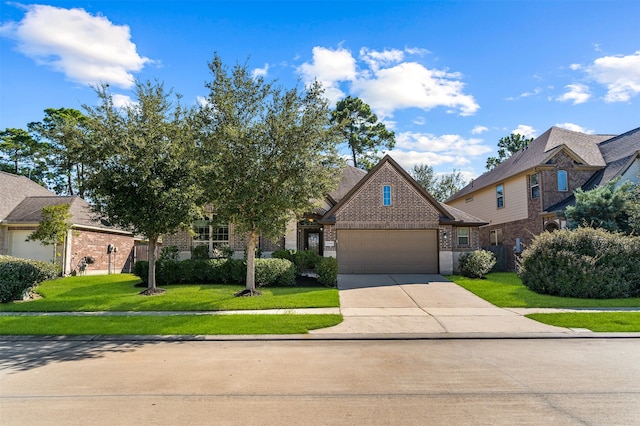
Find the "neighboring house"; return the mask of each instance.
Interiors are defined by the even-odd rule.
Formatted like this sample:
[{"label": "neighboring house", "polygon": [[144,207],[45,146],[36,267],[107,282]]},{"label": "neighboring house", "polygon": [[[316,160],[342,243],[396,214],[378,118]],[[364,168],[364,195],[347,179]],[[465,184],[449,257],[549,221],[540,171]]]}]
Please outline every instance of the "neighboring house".
[{"label": "neighboring house", "polygon": [[118,229],[94,219],[91,215],[90,206],[82,198],[58,196],[23,176],[0,172],[0,254],[18,257],[51,262],[54,256],[52,246],[45,246],[36,241],[26,241],[27,237],[36,229],[41,219],[42,207],[69,203],[70,208],[72,228],[69,232],[63,245],[59,247],[55,260],[62,265],[62,273],[66,275],[78,270],[78,264],[84,256],[94,257],[95,263],[87,267],[86,274],[130,272],[133,261],[134,239],[132,233]]},{"label": "neighboring house", "polygon": [[503,269],[515,270],[515,253],[519,253],[535,236],[546,230],[550,231],[565,228],[566,222],[559,213],[576,201],[572,193],[579,188],[588,190],[618,177],[637,181],[640,168],[639,152],[640,148],[640,128],[628,132],[622,135],[592,135],[553,127],[530,143],[528,147],[514,154],[490,171],[480,176],[447,200],[447,204],[486,220],[490,223],[480,228],[480,239],[481,245],[497,253]]},{"label": "neighboring house", "polygon": [[[276,245],[261,239],[260,246],[265,254],[275,249],[313,250],[324,256],[337,257],[340,273],[452,273],[457,267],[457,261],[460,253],[480,248],[478,227],[487,223],[457,209],[438,202],[421,187],[390,156],[386,156],[368,173],[350,166],[344,167],[338,188],[327,195],[314,212],[307,214],[302,220],[291,222],[284,237]],[[213,214],[194,224],[195,237],[191,237],[188,232],[181,232],[164,238],[163,245],[177,245],[183,258],[189,257],[191,248],[200,244],[206,244],[212,249],[227,245],[242,256],[246,242],[243,236],[234,234],[233,224],[217,223]]]}]

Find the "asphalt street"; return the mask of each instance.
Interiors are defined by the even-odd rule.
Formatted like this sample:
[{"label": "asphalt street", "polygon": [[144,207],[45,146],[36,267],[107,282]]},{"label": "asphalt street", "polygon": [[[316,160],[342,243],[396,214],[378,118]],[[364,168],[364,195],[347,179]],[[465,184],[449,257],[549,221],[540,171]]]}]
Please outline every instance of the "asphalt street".
[{"label": "asphalt street", "polygon": [[334,425],[464,425],[468,424],[515,425],[625,425],[640,424],[640,339],[502,339],[352,340],[142,341],[94,340],[77,338],[23,339],[1,338],[0,343],[0,424],[5,425],[266,425],[275,424]]}]

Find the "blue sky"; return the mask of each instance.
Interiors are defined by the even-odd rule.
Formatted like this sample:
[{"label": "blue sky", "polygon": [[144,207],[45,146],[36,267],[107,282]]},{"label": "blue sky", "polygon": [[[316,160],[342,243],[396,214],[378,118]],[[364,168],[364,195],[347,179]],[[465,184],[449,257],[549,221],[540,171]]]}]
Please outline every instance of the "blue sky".
[{"label": "blue sky", "polygon": [[118,102],[126,102],[134,79],[162,81],[184,97],[184,102],[195,104],[207,93],[204,84],[210,78],[207,64],[217,51],[225,64],[246,63],[250,69],[289,88],[318,78],[332,103],[347,95],[360,96],[396,134],[396,147],[390,154],[408,169],[417,163],[429,163],[440,173],[460,170],[469,178],[482,174],[487,156],[495,155],[497,140],[515,131],[534,138],[555,125],[587,133],[619,134],[640,126],[640,1],[468,1],[464,2],[398,1],[145,1],[98,1],[0,3],[0,129],[11,127],[25,128],[28,122],[42,120],[44,108],[77,108],[97,102],[92,86],[100,82],[109,83]]}]

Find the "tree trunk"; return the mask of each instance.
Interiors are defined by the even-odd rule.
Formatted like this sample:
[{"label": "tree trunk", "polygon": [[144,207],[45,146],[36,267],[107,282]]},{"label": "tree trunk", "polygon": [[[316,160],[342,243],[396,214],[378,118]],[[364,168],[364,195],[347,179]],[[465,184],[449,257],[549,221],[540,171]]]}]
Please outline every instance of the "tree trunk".
[{"label": "tree trunk", "polygon": [[249,234],[249,238],[246,250],[246,261],[247,265],[246,282],[246,288],[242,291],[235,294],[236,297],[241,296],[250,296],[261,295],[261,292],[257,291],[255,285],[255,253],[258,239],[258,235],[254,230]]},{"label": "tree trunk", "polygon": [[155,278],[156,263],[155,254],[158,238],[157,236],[149,237],[148,262],[149,266],[148,271],[148,287],[140,294],[147,295],[153,295],[160,294],[164,293],[164,289],[158,288],[156,285],[156,276]]},{"label": "tree trunk", "polygon": [[351,148],[352,152],[352,157],[355,169],[356,168],[358,168],[357,158],[356,154],[356,150],[355,147],[353,147]]}]

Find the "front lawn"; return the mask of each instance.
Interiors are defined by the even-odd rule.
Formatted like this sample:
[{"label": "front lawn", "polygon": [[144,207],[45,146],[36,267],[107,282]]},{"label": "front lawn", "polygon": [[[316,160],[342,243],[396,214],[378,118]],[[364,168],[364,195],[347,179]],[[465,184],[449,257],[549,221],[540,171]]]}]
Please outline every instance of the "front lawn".
[{"label": "front lawn", "polygon": [[338,324],[342,321],[342,315],[299,315],[295,314],[277,315],[246,315],[182,315],[160,316],[24,316],[0,317],[0,335],[244,335],[267,334],[306,334],[310,330],[328,327]]},{"label": "front lawn", "polygon": [[37,289],[42,298],[26,302],[19,302],[0,304],[0,311],[10,312],[80,312],[103,311],[204,311],[307,308],[326,307],[339,307],[338,289],[319,287],[275,287],[261,288],[263,295],[259,297],[233,297],[244,286],[232,285],[165,285],[166,293],[158,296],[142,296],[138,293],[145,289],[135,286],[141,282],[136,276],[128,274],[68,277],[42,283]]},{"label": "front lawn", "polygon": [[542,314],[533,314],[527,315],[527,317],[540,322],[551,325],[568,328],[584,328],[596,332],[640,332],[640,313],[636,312],[604,312],[600,313],[564,313]]},{"label": "front lawn", "polygon": [[505,272],[489,273],[485,279],[474,279],[457,275],[447,276],[450,280],[495,305],[501,307],[534,308],[617,308],[640,307],[640,298],[610,299],[585,299],[571,298],[543,295],[534,292],[525,287],[516,273]]},{"label": "front lawn", "polygon": [[[516,273],[489,273],[485,279],[473,279],[455,275],[447,277],[452,281],[482,298],[499,307],[534,308],[590,308],[594,309],[627,308],[640,308],[640,298],[612,299],[587,299],[569,298],[537,294],[525,287]],[[531,314],[526,317],[550,325],[568,328],[582,328],[597,332],[640,332],[640,312],[605,312],[601,313],[569,313]]]}]

